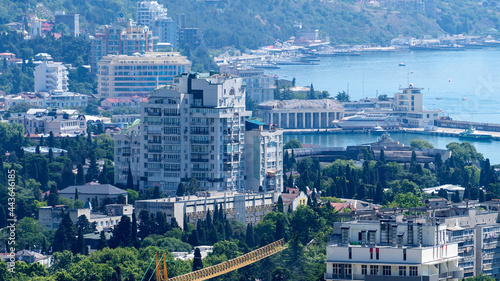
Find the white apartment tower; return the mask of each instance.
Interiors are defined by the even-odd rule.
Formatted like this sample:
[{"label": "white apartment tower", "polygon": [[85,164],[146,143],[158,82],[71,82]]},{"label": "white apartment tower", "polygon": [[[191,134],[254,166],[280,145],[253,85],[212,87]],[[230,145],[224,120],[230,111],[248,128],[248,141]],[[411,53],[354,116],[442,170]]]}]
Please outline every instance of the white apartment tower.
[{"label": "white apartment tower", "polygon": [[402,125],[408,127],[423,127],[429,125],[434,125],[434,120],[438,119],[438,111],[425,110],[423,103],[423,99],[422,88],[416,88],[411,82],[407,88],[402,88],[402,93],[394,93],[394,99],[393,108],[395,114],[400,116]]},{"label": "white apartment tower", "polygon": [[68,72],[66,67],[61,63],[47,62],[45,61],[36,67],[34,72],[35,80],[35,92],[50,92],[55,91],[64,92],[68,91]]},{"label": "white apartment tower", "polygon": [[432,219],[417,223],[410,220],[404,222],[393,219],[381,219],[377,221],[357,221],[334,224],[334,236],[327,246],[327,265],[325,280],[355,280],[378,281],[402,281],[418,280],[425,281],[452,280],[461,280],[464,275],[463,270],[458,267],[458,262],[460,258],[458,254],[458,243],[449,241],[446,231],[446,224],[433,223]]},{"label": "white apartment tower", "polygon": [[137,24],[151,27],[151,23],[155,20],[159,18],[165,18],[167,15],[167,9],[161,4],[156,1],[143,1],[137,3]]},{"label": "white apartment tower", "polygon": [[271,191],[282,192],[283,188],[283,131],[277,129],[273,126],[257,120],[248,120],[246,123],[245,148],[245,164],[246,180],[245,186],[247,190],[258,192],[260,185],[266,191]]},{"label": "white apartment tower", "polygon": [[141,187],[149,187],[158,186],[164,191],[175,192],[179,183],[183,181],[185,185],[192,178],[196,178],[199,183],[201,189],[212,190],[244,190],[244,159],[243,150],[245,138],[245,118],[252,113],[245,111],[245,93],[241,79],[222,75],[204,76],[200,74],[184,74],[180,77],[174,78],[173,84],[153,91],[149,97],[148,103],[143,103],[141,109],[142,132],[141,147],[145,150],[140,154],[141,170]]}]

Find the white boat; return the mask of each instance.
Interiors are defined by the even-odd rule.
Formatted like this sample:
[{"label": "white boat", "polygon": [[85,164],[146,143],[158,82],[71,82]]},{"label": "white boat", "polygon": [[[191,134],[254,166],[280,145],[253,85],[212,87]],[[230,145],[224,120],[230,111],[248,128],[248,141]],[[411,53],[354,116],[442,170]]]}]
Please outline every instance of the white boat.
[{"label": "white boat", "polygon": [[386,130],[384,130],[381,126],[377,124],[377,126],[376,126],[371,129],[371,133],[374,134],[382,134],[386,132]]},{"label": "white boat", "polygon": [[337,126],[343,129],[348,130],[371,130],[375,127],[378,126],[384,130],[400,128],[401,126],[399,121],[396,117],[385,114],[373,114],[359,113],[353,116],[343,118],[339,120],[333,121]]}]

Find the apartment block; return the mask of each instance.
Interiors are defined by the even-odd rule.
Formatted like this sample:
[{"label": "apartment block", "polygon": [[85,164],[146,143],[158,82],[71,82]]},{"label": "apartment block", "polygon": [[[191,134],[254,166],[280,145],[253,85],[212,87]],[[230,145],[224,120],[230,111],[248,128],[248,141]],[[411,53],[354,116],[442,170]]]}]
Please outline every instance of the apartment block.
[{"label": "apartment block", "polygon": [[283,189],[283,131],[258,120],[247,120],[246,124],[245,149],[245,171],[246,175],[245,186],[247,190],[258,191],[260,186],[265,191],[272,191],[281,192]]},{"label": "apartment block", "polygon": [[189,219],[189,222],[196,224],[198,220],[202,220],[206,218],[206,213],[209,212],[213,214],[216,205],[223,210],[229,220],[236,220],[246,224],[251,223],[256,224],[268,213],[272,211],[278,200],[279,193],[273,192],[249,193],[227,192],[216,192],[212,191],[202,193],[197,196],[196,195],[145,200],[139,200],[135,202],[136,214],[139,214],[142,210],[146,210],[151,214],[156,214],[156,212],[164,212],[169,222],[172,218],[176,218],[176,220],[182,228],[184,220]]},{"label": "apartment block", "polygon": [[413,280],[458,280],[463,278],[464,274],[462,269],[457,266],[460,259],[458,252],[458,243],[449,241],[446,231],[446,225],[437,223],[431,219],[416,221],[411,220],[405,221],[393,219],[381,219],[374,221],[354,221],[334,224],[334,234],[327,247],[327,265],[325,280],[366,280],[370,281]]},{"label": "apartment block", "polygon": [[126,55],[130,56],[136,53],[142,54],[146,52],[152,52],[157,51],[158,38],[153,36],[153,33],[148,26],[138,26],[135,22],[127,20],[122,20],[110,25],[105,25],[100,27],[96,30],[95,34],[91,39],[91,48],[90,59],[91,71],[95,73],[97,70],[98,63],[101,58],[110,55]]},{"label": "apartment block", "polygon": [[128,97],[138,96],[145,97],[152,91],[160,86],[172,83],[175,76],[190,72],[191,68],[191,63],[186,57],[174,52],[161,52],[156,53],[152,53],[128,55],[110,55],[102,58],[98,64],[98,98]]},{"label": "apartment block", "polygon": [[68,92],[68,72],[66,67],[62,63],[58,62],[49,62],[45,61],[35,67],[34,75],[35,81],[35,92],[49,92],[53,91]]},{"label": "apartment block", "polygon": [[159,18],[165,18],[167,15],[167,9],[161,4],[156,1],[142,1],[137,3],[137,24],[150,27],[153,21]]},{"label": "apartment block", "polygon": [[222,75],[204,76],[200,74],[183,74],[182,77],[175,77],[172,86],[160,88],[152,92],[147,103],[142,103],[141,114],[141,129],[142,141],[145,151],[140,155],[141,171],[141,187],[149,187],[158,186],[164,191],[175,192],[180,181],[186,183],[192,178],[196,178],[202,190],[244,190],[244,162],[245,120],[251,113],[245,110],[245,94],[241,79]]},{"label": "apartment block", "polygon": [[124,184],[128,183],[129,169],[131,170],[132,182],[135,186],[138,183],[142,169],[140,167],[141,164],[139,160],[141,153],[141,124],[140,119],[138,119],[128,126],[123,127],[120,134],[116,134],[113,136],[114,142],[114,182]]},{"label": "apartment block", "polygon": [[241,77],[246,87],[246,97],[257,103],[260,103],[274,99],[274,89],[276,88],[275,83],[273,77],[264,73],[264,69],[255,68],[251,67],[232,64],[222,64],[220,68],[221,73],[227,73]]}]

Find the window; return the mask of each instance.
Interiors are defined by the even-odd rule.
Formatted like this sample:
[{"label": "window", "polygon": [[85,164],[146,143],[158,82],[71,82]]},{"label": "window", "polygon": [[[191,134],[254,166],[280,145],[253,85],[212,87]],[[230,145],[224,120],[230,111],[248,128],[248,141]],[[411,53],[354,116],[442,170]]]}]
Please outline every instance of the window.
[{"label": "window", "polygon": [[407,256],[406,249],[403,249],[403,260],[406,260],[407,258]]},{"label": "window", "polygon": [[402,276],[406,276],[406,266],[399,266],[399,275]]},{"label": "window", "polygon": [[332,270],[334,276],[338,276],[340,273],[340,265],[338,264],[332,264],[333,270],[333,272]]},{"label": "window", "polygon": [[361,241],[362,241],[362,232],[359,232],[358,235],[358,240]]},{"label": "window", "polygon": [[390,276],[391,274],[391,266],[383,266],[383,275],[386,276]]},{"label": "window", "polygon": [[418,267],[416,266],[410,266],[409,269],[409,276],[418,276]]},{"label": "window", "polygon": [[349,247],[349,259],[352,259],[352,248]]},{"label": "window", "polygon": [[370,275],[378,275],[378,265],[370,265]]},{"label": "window", "polygon": [[344,270],[344,274],[345,272],[346,277],[350,277],[350,276],[352,273],[352,265],[350,264],[346,264]]},{"label": "window", "polygon": [[362,275],[367,275],[367,265],[362,265]]}]

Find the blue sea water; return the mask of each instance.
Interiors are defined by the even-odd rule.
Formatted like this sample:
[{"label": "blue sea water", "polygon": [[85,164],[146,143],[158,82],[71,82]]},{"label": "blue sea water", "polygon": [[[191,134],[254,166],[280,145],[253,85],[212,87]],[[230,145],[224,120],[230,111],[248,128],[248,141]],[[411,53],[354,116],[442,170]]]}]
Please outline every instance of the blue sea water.
[{"label": "blue sea water", "polygon": [[[371,143],[377,141],[380,136],[367,133],[313,133],[309,134],[284,134],[284,140],[285,144],[288,140],[295,139],[305,144],[312,144],[327,147],[343,147]],[[456,137],[444,137],[432,135],[411,134],[400,132],[394,132],[389,135],[396,141],[398,141],[406,146],[409,146],[412,139],[420,139],[428,141],[435,146],[433,147],[445,149],[447,144],[454,142],[462,142]],[[500,164],[500,141],[494,141],[489,142],[479,141],[475,142],[473,141],[470,143],[475,147],[478,152],[482,153],[485,158],[489,158],[492,164]]]},{"label": "blue sea water", "polygon": [[[352,100],[384,94],[391,96],[410,83],[423,89],[424,105],[427,109],[441,109],[447,115],[456,120],[495,123],[500,123],[500,48],[486,48],[461,51],[407,51],[364,53],[360,56],[333,57],[321,58],[317,65],[283,65],[280,69],[269,71],[272,75],[277,74],[280,78],[289,79],[296,78],[297,85],[308,86],[312,83],[316,90],[326,90],[334,97],[338,91],[348,91]],[[398,65],[403,62],[405,66]]]}]

